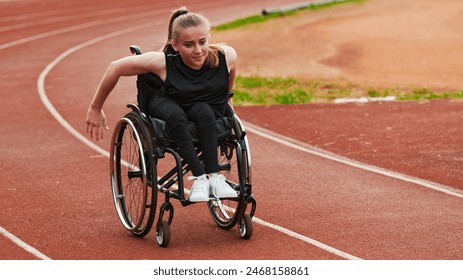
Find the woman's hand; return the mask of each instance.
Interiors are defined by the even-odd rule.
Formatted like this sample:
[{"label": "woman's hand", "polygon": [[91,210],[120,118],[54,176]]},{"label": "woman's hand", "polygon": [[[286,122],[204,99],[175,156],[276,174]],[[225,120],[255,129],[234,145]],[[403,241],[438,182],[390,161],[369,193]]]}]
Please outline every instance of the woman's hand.
[{"label": "woman's hand", "polygon": [[104,129],[109,130],[109,129],[104,112],[102,109],[98,109],[91,106],[90,106],[87,112],[86,122],[87,124],[87,135],[88,133],[93,140],[94,135],[96,139],[96,141],[102,141],[103,139],[103,133]]}]

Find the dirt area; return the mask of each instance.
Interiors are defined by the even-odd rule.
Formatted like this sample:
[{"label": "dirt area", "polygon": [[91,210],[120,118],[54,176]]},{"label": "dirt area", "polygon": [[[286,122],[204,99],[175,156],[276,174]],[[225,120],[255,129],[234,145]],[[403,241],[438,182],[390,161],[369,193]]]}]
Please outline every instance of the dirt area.
[{"label": "dirt area", "polygon": [[[290,76],[312,79],[342,80],[365,86],[395,88],[427,88],[438,91],[445,90],[459,91],[463,89],[463,59],[463,0],[424,0],[414,1],[392,0],[368,0],[359,4],[345,4],[317,11],[304,12],[296,16],[272,20],[266,23],[244,27],[238,33],[234,30],[214,33],[213,38],[218,42],[225,42],[235,47],[239,55],[239,75]],[[440,100],[438,101],[353,103],[349,104],[311,104],[291,106],[266,106],[241,107],[236,110],[241,118],[280,133],[350,158],[463,190],[463,126],[463,102],[459,100]]]},{"label": "dirt area", "polygon": [[239,56],[239,70],[241,75],[290,76],[314,78],[345,79],[352,82],[379,87],[425,87],[437,90],[445,89],[458,90],[463,89],[463,80],[460,75],[463,71],[463,32],[463,2],[459,0],[424,0],[414,1],[392,0],[368,0],[362,3],[344,4],[317,11],[307,11],[295,16],[272,20],[266,23],[244,27],[238,33],[234,30],[214,33],[212,38],[218,42],[226,42],[237,49]]}]

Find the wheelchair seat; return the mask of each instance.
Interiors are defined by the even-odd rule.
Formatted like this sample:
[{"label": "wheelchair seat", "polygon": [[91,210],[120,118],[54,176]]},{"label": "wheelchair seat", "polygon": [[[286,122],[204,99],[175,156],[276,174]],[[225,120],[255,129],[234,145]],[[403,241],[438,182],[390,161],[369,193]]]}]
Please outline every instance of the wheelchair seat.
[{"label": "wheelchair seat", "polygon": [[[153,126],[154,132],[156,138],[163,143],[168,143],[173,145],[174,141],[169,130],[165,121],[161,119],[152,117],[149,116],[150,121]],[[216,120],[215,122],[217,134],[217,140],[220,141],[224,140],[232,134],[231,127],[232,129],[232,120],[228,117],[223,117]],[[188,123],[190,134],[192,135],[193,141],[195,145],[199,144],[199,138],[197,132],[196,124],[192,122]]]}]

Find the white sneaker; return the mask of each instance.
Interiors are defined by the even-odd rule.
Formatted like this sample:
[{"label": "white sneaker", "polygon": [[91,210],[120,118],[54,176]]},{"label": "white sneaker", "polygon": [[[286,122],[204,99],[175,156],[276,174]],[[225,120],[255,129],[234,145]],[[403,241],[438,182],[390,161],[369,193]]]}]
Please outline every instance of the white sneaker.
[{"label": "white sneaker", "polygon": [[209,201],[209,182],[205,174],[202,175],[197,177],[192,176],[187,179],[191,180],[195,180],[192,187],[190,192],[189,199],[192,202]]},{"label": "white sneaker", "polygon": [[218,198],[227,198],[236,197],[238,196],[236,191],[227,183],[224,176],[220,174],[215,173],[209,177],[209,182],[211,190],[210,191],[213,195],[214,196]]}]

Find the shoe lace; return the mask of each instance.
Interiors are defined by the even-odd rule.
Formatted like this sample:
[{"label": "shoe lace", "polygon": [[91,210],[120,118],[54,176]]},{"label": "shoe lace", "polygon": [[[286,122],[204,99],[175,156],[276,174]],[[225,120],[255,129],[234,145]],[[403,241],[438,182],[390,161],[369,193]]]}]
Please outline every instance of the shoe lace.
[{"label": "shoe lace", "polygon": [[[215,177],[214,179],[217,184],[220,180],[221,181],[226,184],[229,185],[226,182],[226,181],[225,177],[221,174],[217,174],[213,177]],[[223,184],[219,184],[219,186],[224,186]]]},{"label": "shoe lace", "polygon": [[195,176],[191,176],[187,177],[187,180],[191,181],[194,180],[198,180],[199,177]]},{"label": "shoe lace", "polygon": [[200,176],[190,176],[186,179],[191,180],[203,180],[208,178],[202,175]]}]

